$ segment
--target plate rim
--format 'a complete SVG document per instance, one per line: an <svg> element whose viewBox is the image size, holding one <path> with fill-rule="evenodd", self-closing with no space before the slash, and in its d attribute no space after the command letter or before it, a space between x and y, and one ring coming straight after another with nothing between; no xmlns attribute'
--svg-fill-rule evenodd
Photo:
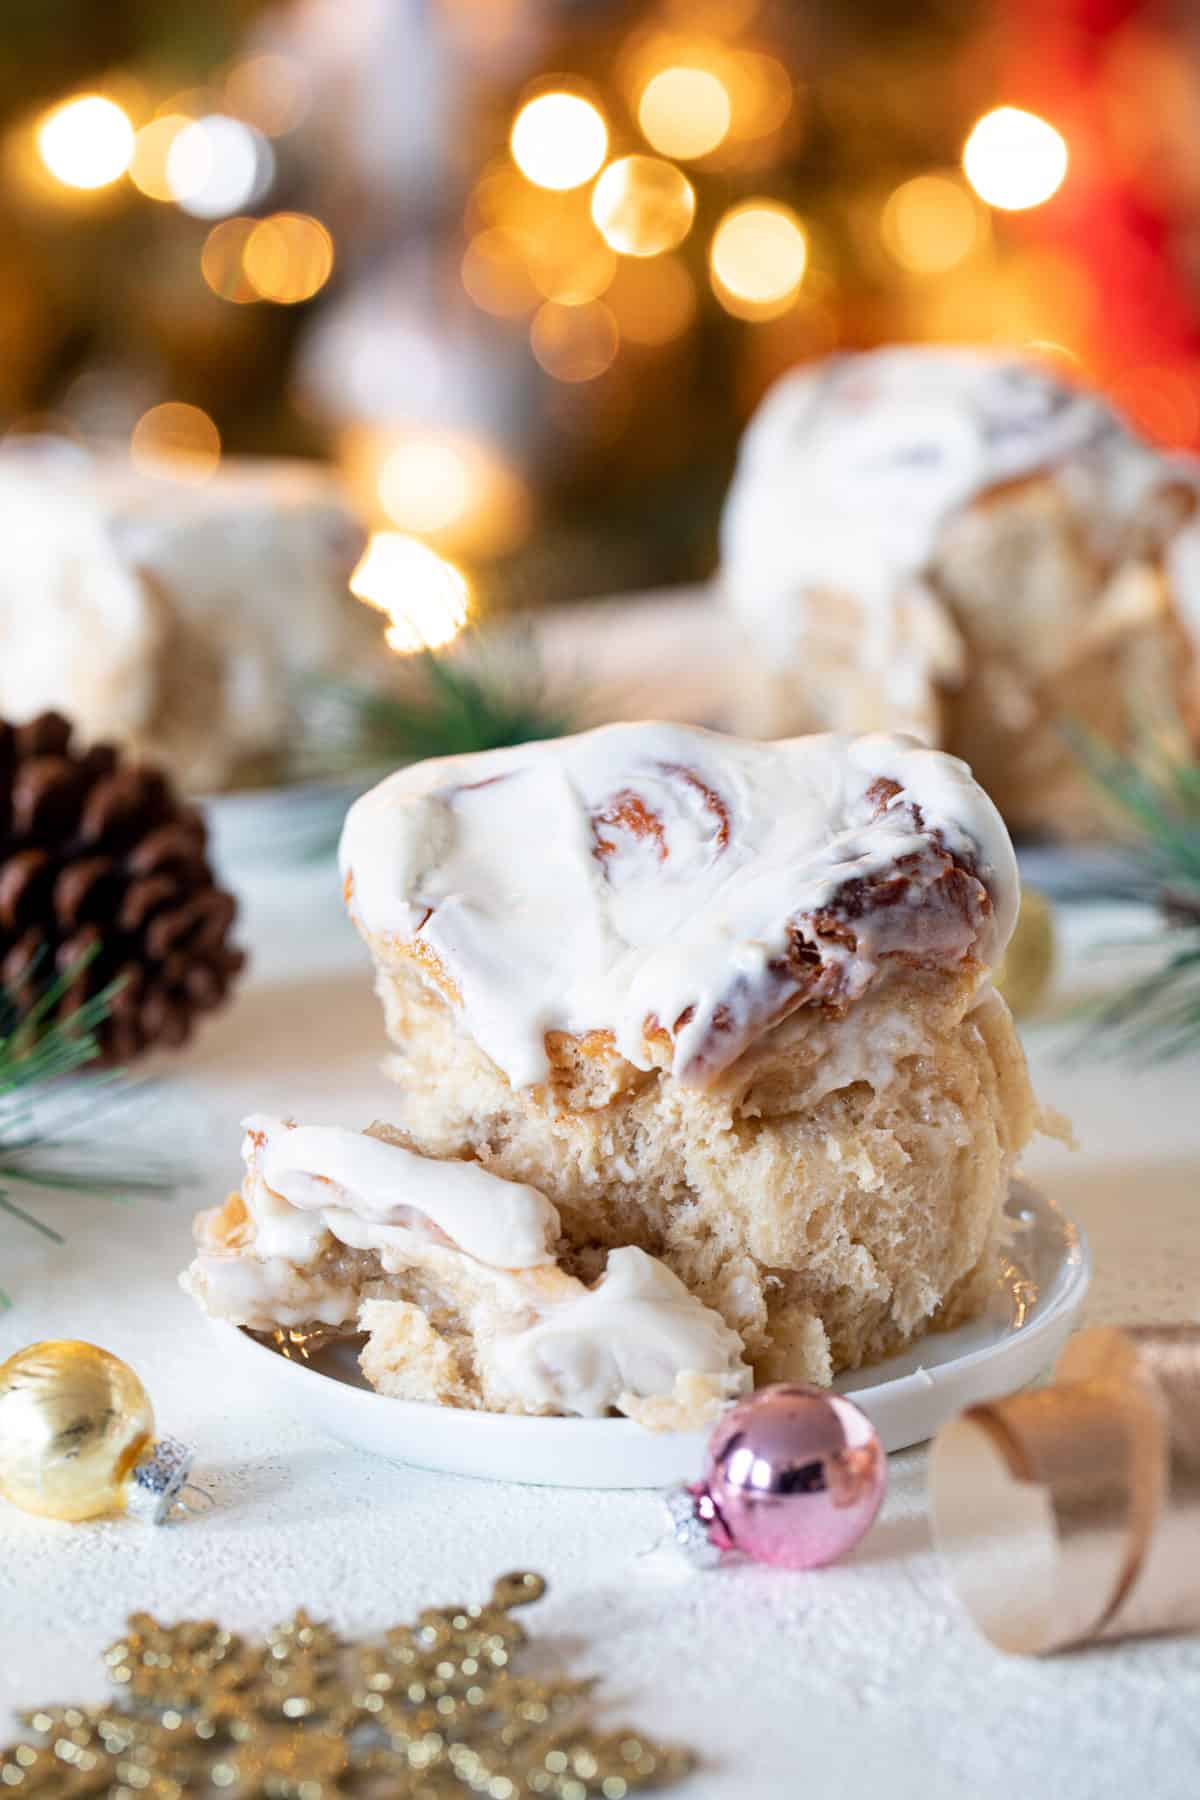
<svg viewBox="0 0 1200 1800"><path fill-rule="evenodd" d="M534 1432L562 1439L572 1435L590 1443L600 1431L603 1443L614 1444L619 1436L636 1441L694 1438L696 1430L652 1431L631 1417L596 1418L515 1414L448 1407L435 1402L401 1399L347 1383L295 1359L287 1358L257 1340L247 1329L208 1315L206 1322L221 1342L237 1344L238 1352L270 1359L272 1376L284 1380L283 1368L322 1384L322 1392L338 1391L345 1406L384 1404L392 1408L397 1424L446 1419L449 1414L475 1439L488 1433L510 1436ZM1065 1246L1049 1303L1029 1323L944 1361L859 1387L850 1386L864 1371L859 1368L836 1377L829 1390L854 1401L867 1394L872 1402L898 1401L936 1382L936 1371L970 1372L982 1362L995 1363L1015 1354L1026 1361L1040 1340L1061 1328L1064 1313L1074 1316L1086 1297L1093 1275L1093 1260L1086 1232L1073 1216L1048 1194L1016 1177L1010 1187L1020 1182L1044 1217L1054 1218ZM911 1354L915 1344L896 1355ZM887 1359L874 1367L886 1367Z"/></svg>

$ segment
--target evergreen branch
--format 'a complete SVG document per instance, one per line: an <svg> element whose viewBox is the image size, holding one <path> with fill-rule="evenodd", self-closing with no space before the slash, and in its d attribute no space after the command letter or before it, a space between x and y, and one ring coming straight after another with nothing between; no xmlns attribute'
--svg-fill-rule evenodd
<svg viewBox="0 0 1200 1800"><path fill-rule="evenodd" d="M92 960L90 954L46 983L31 1004L22 1005L11 992L0 993L0 1184L0 1211L59 1244L62 1235L13 1198L9 1186L94 1194L116 1199L135 1194L162 1194L178 1183L182 1173L161 1159L140 1154L132 1167L117 1166L117 1153L92 1139L75 1136L124 1104L139 1090L131 1089L120 1069L89 1077L88 1091L76 1104L56 1107L47 1116L42 1104L52 1093L57 1100L64 1079L86 1069L100 1054L99 1032L109 1015L121 981L111 983L60 1017L58 1008ZM0 1310L9 1303L0 1289Z"/></svg>
<svg viewBox="0 0 1200 1800"><path fill-rule="evenodd" d="M1088 1026L1087 1050L1155 1064L1200 1050L1200 762L1174 754L1127 756L1088 734L1076 730L1071 737L1102 794L1133 828L1134 840L1112 876L1098 881L1091 898L1125 901L1137 898L1154 904L1167 928L1156 941L1161 945L1162 962L1156 972L1083 1010Z"/></svg>
<svg viewBox="0 0 1200 1800"><path fill-rule="evenodd" d="M437 757L473 753L562 735L573 729L569 706L551 699L533 641L503 645L470 638L447 654L428 649L407 660L414 679L410 693L391 692L352 682L319 680L309 686L324 718L315 758L310 751L308 773L345 773Z"/></svg>

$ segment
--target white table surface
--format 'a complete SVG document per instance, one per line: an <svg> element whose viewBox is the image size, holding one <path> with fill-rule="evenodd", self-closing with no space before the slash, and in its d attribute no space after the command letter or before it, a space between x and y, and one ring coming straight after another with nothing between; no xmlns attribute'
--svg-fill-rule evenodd
<svg viewBox="0 0 1200 1800"><path fill-rule="evenodd" d="M925 1452L893 1457L890 1495L876 1531L843 1566L806 1575L740 1567L694 1575L665 1551L638 1557L660 1534L654 1495L559 1492L472 1482L371 1461L321 1438L227 1379L203 1322L174 1281L189 1252L189 1215L236 1183L240 1115L258 1109L359 1126L388 1111L389 1087L378 1068L383 1032L360 946L343 918L332 875L321 869L244 884L253 971L236 1002L183 1056L158 1062L159 1085L127 1131L192 1158L202 1181L169 1200L125 1204L56 1195L37 1204L69 1239L61 1249L0 1220L0 1280L14 1304L0 1319L0 1356L38 1337L89 1337L130 1360L150 1389L161 1425L197 1446L199 1476L218 1502L210 1515L157 1531L121 1519L79 1527L39 1521L0 1505L0 1738L10 1735L9 1709L38 1702L98 1699L104 1691L99 1654L137 1607L171 1618L217 1615L231 1627L257 1632L303 1605L353 1635L385 1627L432 1603L484 1598L498 1572L524 1565L547 1574L550 1594L525 1620L579 1671L595 1674L623 1719L694 1746L703 1759L682 1800L872 1796L872 1800L1051 1795L1067 1800L1195 1800L1200 1790L1200 1639L1141 1643L1040 1663L1005 1659L978 1640L943 1587L929 1541L924 1502ZM1039 1092L1074 1118L1082 1151L1039 1143L1026 1164L1087 1227L1097 1259L1091 1321L1200 1319L1200 1062L1139 1075L1103 1067L1065 1068L1043 1026L1027 1034Z"/></svg>

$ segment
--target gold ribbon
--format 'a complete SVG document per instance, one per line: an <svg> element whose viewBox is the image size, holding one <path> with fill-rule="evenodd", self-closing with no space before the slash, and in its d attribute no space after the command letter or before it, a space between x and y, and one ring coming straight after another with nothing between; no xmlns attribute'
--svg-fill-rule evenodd
<svg viewBox="0 0 1200 1800"><path fill-rule="evenodd" d="M1100 1328L1078 1334L1058 1361L1053 1386L970 1408L938 1433L932 1455L930 1493L934 1537L952 1586L983 1633L1002 1650L1036 1654L1119 1637L1200 1628L1200 1327Z"/></svg>

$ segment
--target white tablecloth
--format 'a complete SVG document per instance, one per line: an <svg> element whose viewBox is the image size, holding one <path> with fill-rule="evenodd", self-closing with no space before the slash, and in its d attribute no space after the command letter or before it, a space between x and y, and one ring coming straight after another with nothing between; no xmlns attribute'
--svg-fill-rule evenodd
<svg viewBox="0 0 1200 1800"><path fill-rule="evenodd" d="M0 1356L35 1338L76 1335L102 1343L134 1364L153 1395L161 1426L195 1443L212 1514L157 1532L120 1520L78 1527L41 1522L0 1505L0 1738L10 1735L8 1709L37 1702L97 1698L105 1691L99 1654L138 1607L168 1618L217 1615L231 1627L257 1632L303 1605L354 1635L407 1619L424 1604L485 1598L497 1573L524 1565L549 1576L549 1597L524 1617L577 1671L593 1673L622 1718L694 1746L703 1759L682 1800L869 1796L898 1800L1056 1795L1061 1800L1195 1800L1200 1790L1200 1639L1142 1643L1040 1664L1002 1658L976 1638L941 1584L924 1514L924 1451L893 1458L891 1491L878 1528L845 1565L804 1576L742 1566L694 1575L666 1553L638 1556L660 1533L654 1495L560 1492L469 1482L369 1460L322 1439L227 1378L202 1319L174 1281L189 1252L189 1214L236 1182L240 1115L257 1108L353 1126L388 1113L389 1086L377 1069L383 1032L361 949L346 923L328 871L251 882L245 928L255 965L236 1005L201 1034L194 1050L158 1065L159 1086L137 1112L131 1135L191 1157L205 1182L170 1200L124 1204L58 1195L37 1203L69 1239L61 1249L0 1220L0 1281L15 1303L0 1319ZM1087 1227L1097 1259L1092 1321L1200 1319L1200 1113L1195 1062L1139 1076L1108 1067L1065 1068L1042 1029L1028 1036L1040 1093L1074 1118L1082 1152L1039 1143L1027 1165Z"/></svg>

